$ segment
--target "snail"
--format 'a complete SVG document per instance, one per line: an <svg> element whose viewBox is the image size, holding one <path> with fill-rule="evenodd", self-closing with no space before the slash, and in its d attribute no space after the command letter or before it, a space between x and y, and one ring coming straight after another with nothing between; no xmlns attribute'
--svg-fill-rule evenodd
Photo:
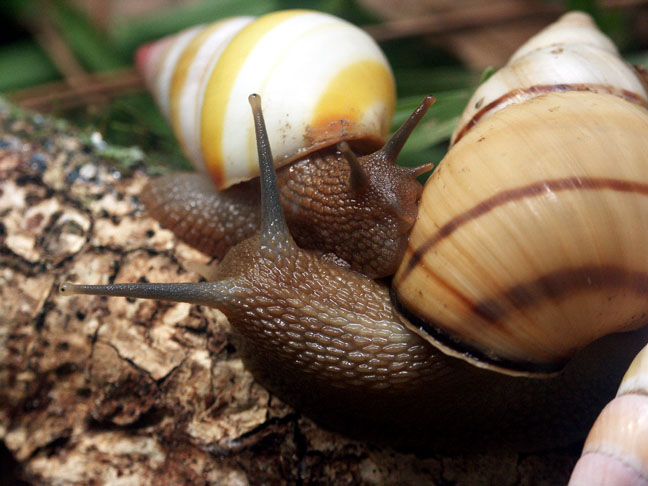
<svg viewBox="0 0 648 486"><path fill-rule="evenodd" d="M557 80L558 93L548 91L483 117L455 144L426 183L408 246L390 288L365 276L321 251L300 249L286 227L258 94L250 96L261 168L262 219L260 233L232 247L218 265L200 269L207 282L188 284L127 283L95 286L66 283L59 288L62 293L149 298L206 305L222 310L240 337L240 356L258 381L276 395L324 425L351 436L389 443L393 447L417 451L423 449L466 450L488 446L533 450L568 444L582 437L613 393L632 357L648 342L648 257L644 250L648 243L648 115L645 91L634 98L603 91L565 90ZM583 21L596 28L585 14L573 13L558 22Z"/></svg>
<svg viewBox="0 0 648 486"><path fill-rule="evenodd" d="M447 352L469 358L476 365L488 363L510 373L557 372L576 349L609 332L638 328L645 323L648 259L643 250L648 232L648 160L647 93L634 69L623 61L587 15L574 11L521 46L509 63L480 86L469 101L452 137L453 146L426 185L419 207L420 214L411 234L407 251L394 279L395 300L410 327L427 329L428 337ZM579 297L581 293L592 294L591 304ZM598 323L589 327L581 324L584 320ZM603 310L613 305L616 311L608 314ZM612 230L618 237L603 237Z"/></svg>
<svg viewBox="0 0 648 486"><path fill-rule="evenodd" d="M581 458L576 465L570 479L569 486L638 485L648 484L648 344L636 357L624 376L615 399L606 406L598 417L586 439Z"/></svg>
<svg viewBox="0 0 648 486"><path fill-rule="evenodd" d="M394 164L400 149L433 100L428 97L386 145L384 139L390 127L395 103L395 89L391 68L379 47L364 31L332 15L302 10L287 10L257 18L239 17L193 28L139 49L135 59L138 66L198 174L172 174L152 182L141 196L150 214L182 239L206 253L221 259L230 246L256 233L260 218L258 176L254 147L254 132L245 99L253 91L264 97L284 209L294 237L301 246L333 253L356 269L374 278L393 274L405 248L407 236L415 218L421 187L415 177L431 168L431 164L408 169Z"/></svg>

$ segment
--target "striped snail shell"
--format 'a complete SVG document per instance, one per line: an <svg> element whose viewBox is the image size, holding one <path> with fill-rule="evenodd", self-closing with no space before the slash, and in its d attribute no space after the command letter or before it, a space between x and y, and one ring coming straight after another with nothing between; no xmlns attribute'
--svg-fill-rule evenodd
<svg viewBox="0 0 648 486"><path fill-rule="evenodd" d="M574 469L569 486L637 485L646 484L648 480L648 345L635 358L624 377L616 397L604 408L591 430L586 440L581 458Z"/></svg>
<svg viewBox="0 0 648 486"><path fill-rule="evenodd" d="M455 143L426 184L406 253L394 279L393 299L407 324L448 354L469 360L474 364L514 374L558 372L574 352L606 334L644 327L648 310L648 118L645 92L633 70L623 62L585 14L572 12L523 46L508 65L479 88L469 105L463 118L470 121L458 128ZM568 26L575 24L586 34L584 42L573 40ZM535 83L522 74L538 73ZM546 62L555 63L556 69L548 70ZM541 68L530 68L537 61ZM475 112L476 104L485 108Z"/></svg>
<svg viewBox="0 0 648 486"><path fill-rule="evenodd" d="M149 87L189 158L197 170L209 173L219 190L259 176L253 125L250 120L247 96L254 92L263 96L269 137L277 167L320 148L348 140L364 148L365 153L381 148L390 127L395 104L394 80L388 62L377 44L362 30L345 21L327 14L302 10L290 10L272 13L258 18L238 17L192 28L139 49L136 61Z"/></svg>
<svg viewBox="0 0 648 486"><path fill-rule="evenodd" d="M596 26L590 16L581 12L570 12L526 42L512 56L507 65L495 73L477 89L469 101L451 137L451 143L456 144L474 125L507 106L520 103L548 92L572 91L577 90L594 92L611 93L646 106L647 95L640 79L633 68L622 59L613 43Z"/></svg>

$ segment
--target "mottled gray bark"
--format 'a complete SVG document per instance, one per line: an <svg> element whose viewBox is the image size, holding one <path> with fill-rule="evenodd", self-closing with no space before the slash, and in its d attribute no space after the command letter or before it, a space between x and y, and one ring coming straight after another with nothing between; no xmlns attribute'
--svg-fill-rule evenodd
<svg viewBox="0 0 648 486"><path fill-rule="evenodd" d="M132 281L196 281L199 277L186 268L189 261L207 262L209 258L179 242L146 215L137 198L148 177L140 170L126 176L110 167L97 150L60 123L42 117L13 113L7 106L0 107L0 435L6 447L2 464L13 464L31 485L195 485L328 484L379 485L488 484L511 485L564 483L579 451L575 449L530 455L507 453L420 458L349 440L323 430L282 403L257 384L241 364L225 318L217 311L196 306L82 296L70 298L57 295L57 284L64 280L89 283Z"/></svg>

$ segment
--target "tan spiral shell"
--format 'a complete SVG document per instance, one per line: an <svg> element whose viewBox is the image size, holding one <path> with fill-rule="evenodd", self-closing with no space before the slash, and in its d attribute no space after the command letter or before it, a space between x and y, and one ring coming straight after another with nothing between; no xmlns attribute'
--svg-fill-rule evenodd
<svg viewBox="0 0 648 486"><path fill-rule="evenodd" d="M613 43L597 29L590 16L581 12L570 12L529 40L514 53L506 66L498 71L479 87L469 101L452 136L453 144L463 137L471 128L497 111L509 105L552 91L581 90L612 93L646 106L648 95L634 69L621 58Z"/></svg>
<svg viewBox="0 0 648 486"><path fill-rule="evenodd" d="M485 116L454 145L426 184L406 255L394 279L394 299L407 324L448 353L468 359L482 366L494 366L511 373L557 372L575 351L608 333L633 329L646 325L648 308L648 109L608 90L557 90L507 105Z"/></svg>

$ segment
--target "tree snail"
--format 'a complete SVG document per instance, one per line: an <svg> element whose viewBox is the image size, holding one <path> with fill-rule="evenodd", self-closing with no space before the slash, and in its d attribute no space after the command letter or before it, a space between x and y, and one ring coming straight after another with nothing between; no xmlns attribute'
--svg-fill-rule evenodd
<svg viewBox="0 0 648 486"><path fill-rule="evenodd" d="M454 145L427 184L418 210L422 213L410 236L409 249L394 279L397 299L415 326L428 328L437 342L451 352L456 341L480 362L500 363L511 371L556 371L576 349L614 330L637 328L645 324L648 256L644 251L648 228L648 154L647 95L639 77L584 13L570 13L522 46L505 66L477 89L453 134ZM421 289L426 289L426 299L420 299Z"/></svg>
<svg viewBox="0 0 648 486"><path fill-rule="evenodd" d="M558 446L582 438L614 391L633 357L648 341L648 257L644 250L648 244L648 116L645 90L633 96L615 96L620 89L564 91L562 77L554 81L559 93L531 89L537 96L481 116L451 149L426 184L408 247L390 289L318 252L300 249L288 232L281 207L259 97L251 95L261 170L263 216L260 233L233 247L218 265L202 270L207 282L192 284L121 284L98 286L63 284L62 293L125 296L197 303L221 309L241 338L241 355L256 379L279 397L329 427L349 435L384 441L397 448L469 449L489 445L527 450ZM585 31L596 30L589 17L576 13L565 16L558 23L580 21ZM559 37L548 39L556 57L575 45ZM537 38L544 38L556 28L551 26Z"/></svg>
<svg viewBox="0 0 648 486"><path fill-rule="evenodd" d="M648 344L637 356L624 376L616 398L606 406L597 419L586 440L582 455L573 472L569 484L571 486L638 485L648 484Z"/></svg>
<svg viewBox="0 0 648 486"><path fill-rule="evenodd" d="M362 30L333 16L305 10L288 10L256 18L240 17L196 27L139 49L136 59L140 70L188 156L200 174L174 174L151 183L142 196L151 214L185 241L220 259L230 246L256 233L260 216L253 127L245 99L252 91L263 97L285 213L292 232L300 246L334 253L358 270L372 277L391 275L400 261L415 214L421 187L415 176L431 167L403 168L394 163L406 139L432 102L428 97L405 125L385 146L383 141L390 127L395 103L395 88L390 66L376 43ZM204 176L210 174L213 184Z"/></svg>

